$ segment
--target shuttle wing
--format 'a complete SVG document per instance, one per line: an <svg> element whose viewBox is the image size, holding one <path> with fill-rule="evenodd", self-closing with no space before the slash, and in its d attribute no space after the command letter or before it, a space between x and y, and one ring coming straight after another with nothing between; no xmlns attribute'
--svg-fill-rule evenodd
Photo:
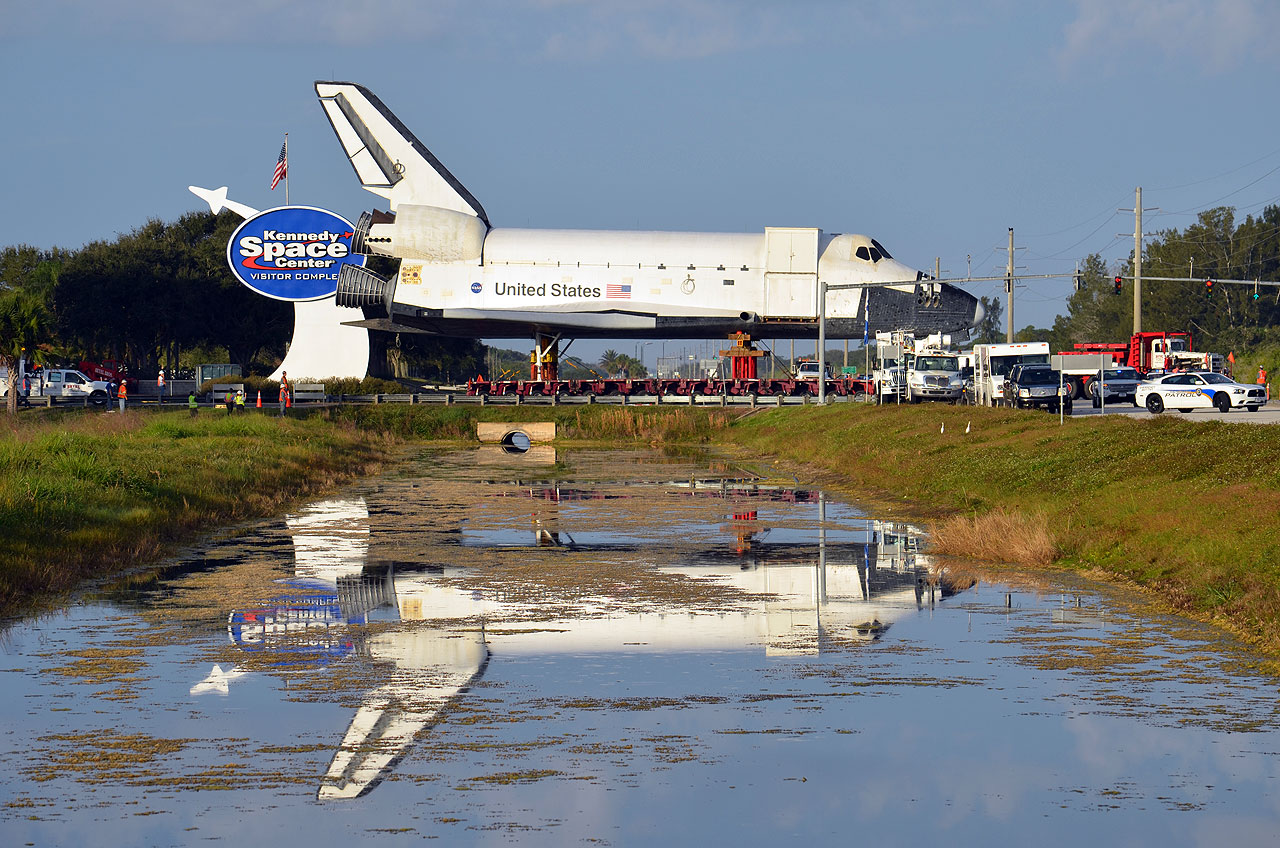
<svg viewBox="0 0 1280 848"><path fill-rule="evenodd" d="M389 200L392 210L405 203L438 207L474 215L489 226L487 215L479 202L378 98L362 86L347 82L317 81L315 87L322 106L347 156L364 188Z"/></svg>

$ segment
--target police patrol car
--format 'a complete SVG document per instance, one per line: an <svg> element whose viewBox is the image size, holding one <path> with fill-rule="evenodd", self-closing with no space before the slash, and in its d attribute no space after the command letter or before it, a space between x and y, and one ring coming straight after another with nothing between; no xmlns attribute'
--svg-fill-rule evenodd
<svg viewBox="0 0 1280 848"><path fill-rule="evenodd" d="M1156 415L1169 408L1185 412L1198 408L1215 408L1221 412L1242 406L1253 412L1266 403L1265 386L1236 383L1223 374L1212 372L1185 372L1168 374L1145 382L1138 386L1134 402Z"/></svg>

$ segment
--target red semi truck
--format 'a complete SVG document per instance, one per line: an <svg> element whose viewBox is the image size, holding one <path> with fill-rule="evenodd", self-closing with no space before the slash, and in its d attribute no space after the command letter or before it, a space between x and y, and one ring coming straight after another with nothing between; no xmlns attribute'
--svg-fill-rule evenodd
<svg viewBox="0 0 1280 848"><path fill-rule="evenodd" d="M1223 372L1225 361L1220 354L1194 351L1190 333L1172 332L1140 332L1132 335L1128 343L1076 343L1072 350L1059 352L1060 356L1108 354L1117 366L1134 368L1144 379L1153 372L1177 370L1198 370ZM1096 378L1096 369L1067 367L1062 369L1065 377L1072 383L1075 398L1087 397L1089 380Z"/></svg>

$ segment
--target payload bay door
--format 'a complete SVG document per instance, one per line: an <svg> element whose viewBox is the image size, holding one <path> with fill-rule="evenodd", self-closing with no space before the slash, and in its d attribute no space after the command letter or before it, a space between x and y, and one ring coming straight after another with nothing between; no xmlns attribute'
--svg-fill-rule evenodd
<svg viewBox="0 0 1280 848"><path fill-rule="evenodd" d="M816 291L819 236L821 231L816 228L766 228L765 309L767 318L816 318Z"/></svg>

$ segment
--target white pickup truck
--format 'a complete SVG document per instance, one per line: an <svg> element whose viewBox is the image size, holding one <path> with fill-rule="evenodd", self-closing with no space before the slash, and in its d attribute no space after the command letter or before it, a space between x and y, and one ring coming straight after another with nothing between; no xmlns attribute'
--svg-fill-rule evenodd
<svg viewBox="0 0 1280 848"><path fill-rule="evenodd" d="M107 382L93 380L81 371L73 369L46 368L30 373L31 386L30 397L53 397L58 398L87 399L95 405L105 405L110 401ZM6 397L8 389L8 380L0 380L0 398ZM22 391L21 379L16 390Z"/></svg>

